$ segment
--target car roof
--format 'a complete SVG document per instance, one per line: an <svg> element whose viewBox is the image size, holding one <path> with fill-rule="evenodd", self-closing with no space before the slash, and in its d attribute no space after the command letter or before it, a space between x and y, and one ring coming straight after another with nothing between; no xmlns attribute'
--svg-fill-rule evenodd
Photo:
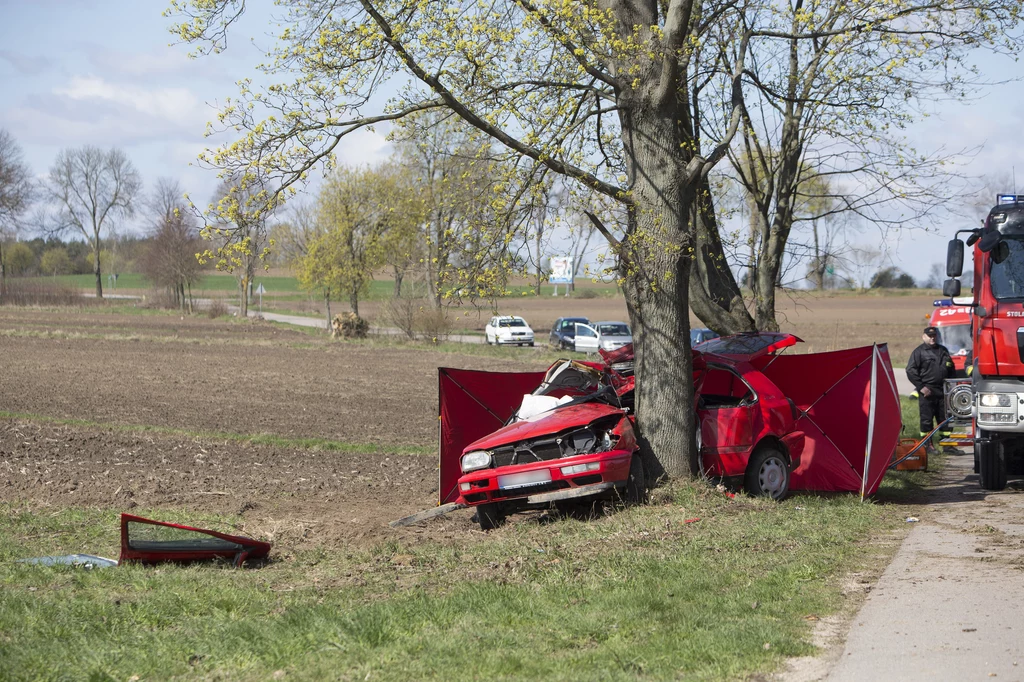
<svg viewBox="0 0 1024 682"><path fill-rule="evenodd" d="M558 321L581 321L590 323L588 317L578 316L571 316L569 317L562 317L558 318Z"/></svg>
<svg viewBox="0 0 1024 682"><path fill-rule="evenodd" d="M601 325L612 324L629 326L628 323L620 321L607 320L605 321L598 321L591 323L594 325Z"/></svg>
<svg viewBox="0 0 1024 682"><path fill-rule="evenodd" d="M516 319L523 320L522 316L512 315L499 315L494 317L499 320L512 320Z"/></svg>

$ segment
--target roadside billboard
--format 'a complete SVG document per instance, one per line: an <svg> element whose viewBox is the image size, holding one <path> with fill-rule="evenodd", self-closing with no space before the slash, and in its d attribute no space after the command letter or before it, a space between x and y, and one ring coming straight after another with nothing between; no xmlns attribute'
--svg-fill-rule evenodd
<svg viewBox="0 0 1024 682"><path fill-rule="evenodd" d="M554 284L569 284L573 283L573 275L572 258L568 256L563 257L551 257L550 262L551 274L550 272L549 283Z"/></svg>

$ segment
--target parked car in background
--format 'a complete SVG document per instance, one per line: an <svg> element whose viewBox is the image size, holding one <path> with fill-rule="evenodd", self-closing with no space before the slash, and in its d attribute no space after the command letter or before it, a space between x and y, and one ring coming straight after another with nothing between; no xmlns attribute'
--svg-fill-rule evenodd
<svg viewBox="0 0 1024 682"><path fill-rule="evenodd" d="M690 337L691 347L695 345L715 338L719 338L719 334L708 328L691 328L690 333Z"/></svg>
<svg viewBox="0 0 1024 682"><path fill-rule="evenodd" d="M599 350L610 352L632 343L632 337L630 328L626 323L618 321L604 321L592 323L592 325L577 323L576 328L576 335L574 341L574 349L578 352L595 353Z"/></svg>
<svg viewBox="0 0 1024 682"><path fill-rule="evenodd" d="M573 349L577 322L585 325L589 324L589 319L585 317L563 317L557 319L553 325L549 337L549 344L556 349Z"/></svg>
<svg viewBox="0 0 1024 682"><path fill-rule="evenodd" d="M485 327L485 337L487 344L504 345L534 346L535 340L533 331L521 316L493 316Z"/></svg>

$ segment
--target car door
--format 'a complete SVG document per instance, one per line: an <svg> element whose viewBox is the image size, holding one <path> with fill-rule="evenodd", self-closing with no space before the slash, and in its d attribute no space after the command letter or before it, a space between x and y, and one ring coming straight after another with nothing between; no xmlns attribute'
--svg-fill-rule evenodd
<svg viewBox="0 0 1024 682"><path fill-rule="evenodd" d="M574 347L577 352L596 353L599 346L599 335L596 329L586 324L575 323L575 332Z"/></svg>
<svg viewBox="0 0 1024 682"><path fill-rule="evenodd" d="M700 452L703 468L716 476L738 476L744 473L753 439L754 413L757 396L739 375L727 368L713 365L708 367L699 380L697 417L700 431Z"/></svg>
<svg viewBox="0 0 1024 682"><path fill-rule="evenodd" d="M488 343L496 343L496 336L497 318L493 316L485 327L485 338Z"/></svg>

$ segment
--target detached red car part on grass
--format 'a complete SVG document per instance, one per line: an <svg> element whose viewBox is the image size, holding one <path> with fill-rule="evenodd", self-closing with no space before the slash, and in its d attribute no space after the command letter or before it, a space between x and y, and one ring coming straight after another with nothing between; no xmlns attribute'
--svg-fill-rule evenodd
<svg viewBox="0 0 1024 682"><path fill-rule="evenodd" d="M149 519L128 514L121 514L121 547L120 562L158 563L163 562L190 562L217 559L229 559L236 567L250 559L265 559L271 550L271 544L242 536L231 535L200 528Z"/></svg>
<svg viewBox="0 0 1024 682"><path fill-rule="evenodd" d="M886 347L879 345L824 354L777 355L800 340L789 334L755 333L710 340L693 349L694 383L697 401L699 470L705 475L745 486L751 493L781 498L791 489L858 491L867 496L876 491L897 441L901 424L899 401ZM632 347L603 354L604 364L560 360L545 373L503 373L443 368L439 370L440 444L439 508L402 520L408 523L466 506L477 507L477 517L483 528L494 527L508 513L578 498L619 495L628 501L644 499L644 476L634 433Z"/></svg>

